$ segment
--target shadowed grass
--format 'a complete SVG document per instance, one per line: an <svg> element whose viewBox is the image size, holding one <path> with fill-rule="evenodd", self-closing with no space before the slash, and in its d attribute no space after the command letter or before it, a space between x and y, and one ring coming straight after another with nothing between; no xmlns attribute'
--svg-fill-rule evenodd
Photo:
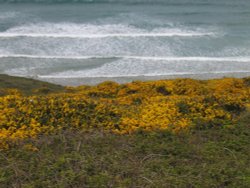
<svg viewBox="0 0 250 188"><path fill-rule="evenodd" d="M17 89L21 91L23 93L27 95L38 94L46 94L51 93L60 92L64 90L64 87L57 85L32 79L27 78L17 77L0 74L0 89ZM1 91L0 91L0 95L1 95Z"/></svg>

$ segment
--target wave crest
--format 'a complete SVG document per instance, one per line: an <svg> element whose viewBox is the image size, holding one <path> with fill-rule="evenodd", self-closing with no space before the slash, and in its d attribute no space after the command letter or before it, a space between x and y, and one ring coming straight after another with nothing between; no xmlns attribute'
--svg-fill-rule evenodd
<svg viewBox="0 0 250 188"><path fill-rule="evenodd" d="M210 31L205 31L202 29L195 29L185 28L185 26L173 27L160 27L153 29L144 29L140 28L127 24L102 24L104 25L87 24L60 23L55 24L47 23L41 23L39 24L33 24L20 26L11 28L4 32L0 32L0 37L3 38L29 37L60 38L96 38L119 37L169 37L178 36L182 37L205 36L212 36L217 34Z"/></svg>

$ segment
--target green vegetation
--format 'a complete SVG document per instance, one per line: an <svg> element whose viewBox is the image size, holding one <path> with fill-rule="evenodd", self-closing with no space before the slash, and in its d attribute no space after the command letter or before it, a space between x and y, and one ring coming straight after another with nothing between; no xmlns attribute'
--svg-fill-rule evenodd
<svg viewBox="0 0 250 188"><path fill-rule="evenodd" d="M232 106L226 106L238 120L221 126L196 126L189 129L185 129L174 132L169 129L163 130L145 131L138 129L131 134L115 134L110 131L104 131L94 128L90 129L64 128L52 133L38 133L35 138L29 137L20 140L7 149L0 150L0 188L6 188L10 187L17 188L71 188L84 187L88 188L115 187L176 188L201 188L249 188L250 182L250 110L248 105L239 114L233 111L240 108L234 105L235 96L240 95L241 87L235 82L236 87L230 87L226 84L221 88L221 92L228 88L228 93L234 93L229 101ZM48 93L64 91L62 87L28 79L16 78L1 75L0 90L6 88L16 88L28 95L39 94L46 94L41 88L50 88ZM87 87L77 88L67 88L67 92L75 92L81 89L85 96L98 100L101 91L100 101L114 100L110 96L112 86L117 89L110 82L108 86L101 84L91 89ZM123 85L125 100L124 97L118 99L127 104L127 93L132 96L131 91L138 93L144 91L146 98L149 92L138 85L143 83L136 83L129 87ZM184 101L177 103L180 113L188 115L191 108ZM169 97L170 92L160 84L156 91L165 97ZM1 113L6 120L7 109L3 104ZM133 101L127 107L141 105L142 100L136 100L136 105ZM83 98L83 96L76 93L72 101ZM106 114L114 115L105 111L105 119L100 119L100 123L109 118ZM250 86L250 79L246 78L243 85ZM1 137L3 137L7 129L3 125ZM41 109L49 105L39 105ZM25 130L17 126L19 132ZM249 101L246 96L242 102ZM180 88L187 86L186 81ZM34 115L34 108L29 115ZM27 131L31 131L30 127L26 126ZM190 101L195 95L190 95ZM9 131L14 130L14 124ZM205 100L214 100L212 97ZM193 89L200 88L199 85ZM153 100L150 104L155 104ZM222 100L219 104L224 104Z"/></svg>
<svg viewBox="0 0 250 188"><path fill-rule="evenodd" d="M21 91L23 93L27 95L36 94L34 93L40 94L44 94L53 93L61 91L63 91L64 88L63 87L58 85L52 84L45 82L39 81L32 79L19 77L15 77L6 75L0 74L0 96L5 94L4 91L4 89L17 89Z"/></svg>
<svg viewBox="0 0 250 188"><path fill-rule="evenodd" d="M1 152L0 157L0 187L56 187L60 188L67 187L151 187L201 187L205 188L218 187L247 188L250 184L250 158L249 154L250 144L250 114L244 116L241 121L237 126L222 128L214 128L206 130L193 130L189 132L183 132L176 135L166 131L146 133L141 131L131 135L117 135L93 131L88 132L70 131L64 131L55 135L48 136L44 135L38 139L23 142L14 148Z"/></svg>

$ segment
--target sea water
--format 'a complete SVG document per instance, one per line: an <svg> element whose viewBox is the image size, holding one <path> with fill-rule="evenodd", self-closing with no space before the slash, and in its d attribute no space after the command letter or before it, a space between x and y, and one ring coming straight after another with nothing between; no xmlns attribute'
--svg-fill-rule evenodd
<svg viewBox="0 0 250 188"><path fill-rule="evenodd" d="M231 76L239 77L250 76L250 0L122 0L16 0L0 0L0 74L6 74L18 76L30 77L51 82L67 85L94 84L102 81L109 80L124 82L135 80L157 79L181 77L208 78Z"/></svg>

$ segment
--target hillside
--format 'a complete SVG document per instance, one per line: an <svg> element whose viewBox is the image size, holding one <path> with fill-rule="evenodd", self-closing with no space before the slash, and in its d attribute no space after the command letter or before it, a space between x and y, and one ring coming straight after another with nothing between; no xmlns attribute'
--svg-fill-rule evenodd
<svg viewBox="0 0 250 188"><path fill-rule="evenodd" d="M17 89L21 91L23 93L29 95L31 95L35 90L43 88L45 93L51 93L61 91L63 91L63 87L58 85L52 84L49 83L36 80L27 78L17 77L1 74L0 75L0 90L7 89L7 88L12 89ZM0 93L1 95L1 90Z"/></svg>
<svg viewBox="0 0 250 188"><path fill-rule="evenodd" d="M5 77L7 79L1 85L4 96L0 97L0 187L127 187L208 187L238 187L247 188L250 183L250 157L249 153L250 145L250 78L241 79L229 78L203 81L188 79L180 79L142 82L138 81L125 84L120 84L112 82L105 82L95 86L68 87L64 88L28 79ZM43 92L46 87L51 88L51 92L47 94ZM25 87L14 82L25 83ZM15 92L5 88L16 88Z"/></svg>

